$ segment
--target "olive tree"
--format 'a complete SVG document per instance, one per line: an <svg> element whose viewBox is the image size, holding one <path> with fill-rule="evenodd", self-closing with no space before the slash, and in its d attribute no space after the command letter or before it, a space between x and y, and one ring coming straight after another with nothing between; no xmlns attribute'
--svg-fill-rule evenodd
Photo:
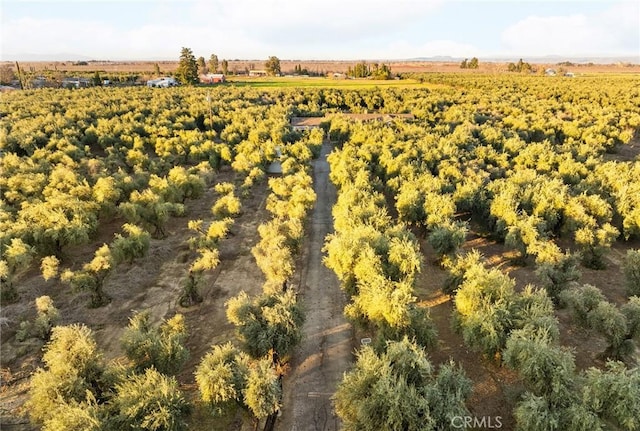
<svg viewBox="0 0 640 431"><path fill-rule="evenodd" d="M536 269L536 274L541 281L543 286L552 300L556 305L560 303L560 293L565 290L570 282L580 279L581 274L578 268L578 257L569 253L565 253L560 255L558 259L550 262L543 262L538 265Z"/></svg>
<svg viewBox="0 0 640 431"><path fill-rule="evenodd" d="M44 340L48 340L52 330L59 320L59 312L53 303L52 299L48 296L39 296L35 301L37 316L33 322L25 321L21 322L20 327L16 335L17 339L24 340L30 337L34 337Z"/></svg>
<svg viewBox="0 0 640 431"><path fill-rule="evenodd" d="M43 358L44 368L38 368L31 378L27 410L31 418L37 422L45 422L55 417L61 405L78 403L85 405L91 405L92 401L104 397L109 384L105 380L105 367L101 354L98 350L92 331L85 326L79 325L53 327L50 341L45 347Z"/></svg>
<svg viewBox="0 0 640 431"><path fill-rule="evenodd" d="M95 308L105 305L109 302L109 298L103 289L104 282L106 278L112 271L115 263L110 249L108 245L104 244L95 253L94 258L89 262L83 265L82 270L74 272L70 270L64 271L61 275L61 280L70 284L73 289L77 291L89 291L91 298L89 306Z"/></svg>
<svg viewBox="0 0 640 431"><path fill-rule="evenodd" d="M248 356L229 342L223 345L215 345L210 352L205 355L197 367L195 373L195 377L200 393L201 399L210 406L215 415L222 414L226 408L235 403L244 406L244 396L243 392L246 385L249 372L250 360Z"/></svg>
<svg viewBox="0 0 640 431"><path fill-rule="evenodd" d="M290 353L293 348L300 342L302 335L301 329L304 319L304 315L292 290L279 294L267 295L251 298L244 292L226 302L228 320L235 326L243 342L243 349L255 358L263 357L270 353L281 358Z"/></svg>
<svg viewBox="0 0 640 431"><path fill-rule="evenodd" d="M452 429L452 417L469 415L464 403L471 393L471 383L461 370L452 363L443 365L437 374L427 358L424 350L406 339L389 342L385 351L379 355L369 346L362 348L358 353L354 369L345 374L334 396L335 409L346 431L373 431L382 430L399 431Z"/></svg>
<svg viewBox="0 0 640 431"><path fill-rule="evenodd" d="M115 393L111 401L111 408L115 414L107 420L112 423L113 428L146 431L179 431L187 429L185 420L190 410L190 405L181 391L175 378L166 376L153 368L148 368L141 374L135 374L115 386Z"/></svg>
<svg viewBox="0 0 640 431"><path fill-rule="evenodd" d="M585 404L605 420L610 421L617 425L620 429L633 430L640 427L640 389L640 371L637 367L629 369L621 362L609 361L606 365L606 369L590 368L585 373L586 380L583 389L583 397Z"/></svg>
<svg viewBox="0 0 640 431"><path fill-rule="evenodd" d="M151 314L147 311L134 314L130 319L129 324L122 335L121 343L126 355L132 362L136 371L142 371L152 367L164 374L174 374L179 372L189 356L189 351L184 345L187 333L183 315L178 314L163 322L157 327L152 326Z"/></svg>
<svg viewBox="0 0 640 431"><path fill-rule="evenodd" d="M125 223L122 227L127 236L124 236L120 234L115 234L115 238L111 245L112 251L116 264L125 261L133 263L134 259L144 257L149 249L150 241L150 234L145 230L138 226L133 224Z"/></svg>

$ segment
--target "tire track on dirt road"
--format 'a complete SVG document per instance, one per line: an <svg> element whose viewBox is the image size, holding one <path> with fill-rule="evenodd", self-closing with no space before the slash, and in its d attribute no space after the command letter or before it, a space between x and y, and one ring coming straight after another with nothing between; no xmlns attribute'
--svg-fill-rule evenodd
<svg viewBox="0 0 640 431"><path fill-rule="evenodd" d="M336 189L328 179L329 169L326 157L331 150L330 142L324 141L319 159L313 163L314 177L314 189L317 195L316 203L312 213L306 267L306 276L302 279L300 294L306 314L306 320L303 327L303 338L291 361L292 368L284 382L285 396L282 414L276 428L281 431L336 431L340 429L340 421L334 413L331 398L343 376L352 363L353 341L353 329L342 314L346 300L335 274L323 265L322 260L323 256L322 251L326 235L333 232L332 207L336 200Z"/></svg>

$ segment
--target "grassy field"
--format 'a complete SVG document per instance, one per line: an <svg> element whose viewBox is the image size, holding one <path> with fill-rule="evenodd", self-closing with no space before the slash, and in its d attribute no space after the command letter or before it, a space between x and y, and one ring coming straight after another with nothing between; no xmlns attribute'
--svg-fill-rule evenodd
<svg viewBox="0 0 640 431"><path fill-rule="evenodd" d="M401 80L376 80L354 79L335 79L320 77L307 78L295 77L279 77L259 78L233 77L227 81L229 84L241 87L270 88L319 88L323 87L338 88L349 88L353 89L383 87L424 87L425 85L416 80L411 79Z"/></svg>

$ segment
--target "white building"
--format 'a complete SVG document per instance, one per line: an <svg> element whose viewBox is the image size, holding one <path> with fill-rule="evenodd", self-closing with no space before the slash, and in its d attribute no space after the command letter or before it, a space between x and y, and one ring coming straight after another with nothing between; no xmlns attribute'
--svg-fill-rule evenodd
<svg viewBox="0 0 640 431"><path fill-rule="evenodd" d="M159 78L147 81L147 86L150 87L159 87L166 88L175 86L179 85L179 84L175 78L171 77L161 77Z"/></svg>

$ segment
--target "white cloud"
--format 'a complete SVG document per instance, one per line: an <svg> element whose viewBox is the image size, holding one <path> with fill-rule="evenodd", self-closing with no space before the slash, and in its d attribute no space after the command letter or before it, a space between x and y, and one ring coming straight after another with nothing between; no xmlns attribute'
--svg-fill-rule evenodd
<svg viewBox="0 0 640 431"><path fill-rule="evenodd" d="M585 55L640 55L640 7L639 3L624 2L614 6L602 13L590 15L580 14L565 16L531 16L516 23L504 30L501 36L502 43L508 54L537 56L550 55L580 56Z"/></svg>
<svg viewBox="0 0 640 431"><path fill-rule="evenodd" d="M4 22L1 30L2 52L47 53L69 52L103 58L116 58L175 57L182 46L191 47L196 55L208 56L213 51L223 58L263 58L269 55L277 55L283 58L349 58L366 55L360 51L353 53L353 46L369 48L379 46L382 38L391 39L407 25L423 19L439 7L446 0L397 0L393 2L378 0L301 0L296 2L289 0L244 0L226 1L187 0L150 3L148 10L140 19L139 28L121 30L113 17L102 17L90 22L77 22L72 17L63 19L25 18Z"/></svg>

